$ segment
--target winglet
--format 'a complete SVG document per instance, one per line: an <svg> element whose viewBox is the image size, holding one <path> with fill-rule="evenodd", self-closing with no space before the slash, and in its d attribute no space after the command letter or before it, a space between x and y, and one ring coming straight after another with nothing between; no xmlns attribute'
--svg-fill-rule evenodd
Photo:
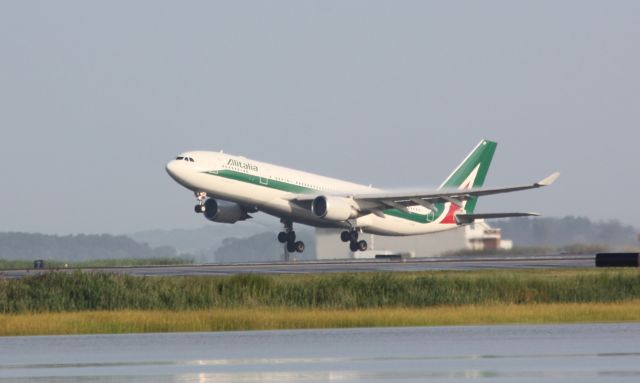
<svg viewBox="0 0 640 383"><path fill-rule="evenodd" d="M556 180L560 175L560 173L558 172L556 172L554 173L542 180L536 183L537 186L548 186L554 183Z"/></svg>

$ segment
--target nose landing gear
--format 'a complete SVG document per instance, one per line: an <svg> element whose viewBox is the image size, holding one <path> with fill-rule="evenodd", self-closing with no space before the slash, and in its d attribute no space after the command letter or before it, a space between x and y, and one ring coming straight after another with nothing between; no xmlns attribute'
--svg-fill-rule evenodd
<svg viewBox="0 0 640 383"><path fill-rule="evenodd" d="M352 252L363 251L367 250L368 246L367 241L363 240L358 241L358 233L356 229L348 231L342 231L340 237L343 242L349 242L349 247Z"/></svg>

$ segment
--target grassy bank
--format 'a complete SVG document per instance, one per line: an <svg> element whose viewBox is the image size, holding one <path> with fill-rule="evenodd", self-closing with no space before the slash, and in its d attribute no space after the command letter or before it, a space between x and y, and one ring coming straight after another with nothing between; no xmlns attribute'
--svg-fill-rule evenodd
<svg viewBox="0 0 640 383"><path fill-rule="evenodd" d="M455 325L533 323L569 323L623 321L640 321L640 300L621 303L590 303L554 304L500 305L478 306L474 305L421 308L322 309L252 308L217 309L190 311L129 310L121 311L89 311L58 313L21 314L0 314L0 336L20 335L161 332L252 330L367 327Z"/></svg>
<svg viewBox="0 0 640 383"><path fill-rule="evenodd" d="M15 335L234 330L441 325L519 323L560 323L626 321L640 321L640 269L580 269L576 270L523 270L501 271L331 274L263 276L259 275L242 275L223 277L140 277L103 273L51 273L15 280L0 279L0 335Z"/></svg>
<svg viewBox="0 0 640 383"><path fill-rule="evenodd" d="M595 269L579 270L530 270L459 272L383 273L289 275L268 276L242 275L227 277L139 277L102 273L51 273L15 280L0 279L0 313L11 314L35 312L49 312L115 310L196 310L238 308L341 309L391 308L417 308L444 306L544 303L610 303L640 300L640 269L617 270Z"/></svg>

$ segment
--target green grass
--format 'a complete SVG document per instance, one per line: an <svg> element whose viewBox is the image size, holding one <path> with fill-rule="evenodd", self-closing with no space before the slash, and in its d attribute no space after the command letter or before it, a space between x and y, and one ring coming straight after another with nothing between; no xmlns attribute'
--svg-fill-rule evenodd
<svg viewBox="0 0 640 383"><path fill-rule="evenodd" d="M21 279L0 279L0 335L71 334L141 332L247 330L270 329L483 324L514 323L560 323L626 321L640 321L640 269L564 269L560 270L532 270L456 272L379 273L290 275L265 276L255 275L184 277L138 277L106 273L71 272L51 272Z"/></svg>
<svg viewBox="0 0 640 383"><path fill-rule="evenodd" d="M104 273L75 272L71 273L51 272L21 279L0 279L0 313L11 314L38 312L55 312L95 310L195 310L245 308L336 309L343 310L378 308L421 308L439 306L535 304L560 303L615 303L640 299L640 269L579 269L575 270L533 270L454 272L323 274L266 276L260 275L165 277L141 277Z"/></svg>

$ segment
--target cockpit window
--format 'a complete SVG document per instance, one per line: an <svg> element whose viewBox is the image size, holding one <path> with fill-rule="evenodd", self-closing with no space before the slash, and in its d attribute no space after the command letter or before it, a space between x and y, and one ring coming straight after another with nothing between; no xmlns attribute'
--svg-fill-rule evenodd
<svg viewBox="0 0 640 383"><path fill-rule="evenodd" d="M189 157L188 160L191 162L195 162L193 158Z"/></svg>
<svg viewBox="0 0 640 383"><path fill-rule="evenodd" d="M175 158L177 159L175 160L183 160L184 158L185 157L179 156Z"/></svg>
<svg viewBox="0 0 640 383"><path fill-rule="evenodd" d="M188 162L195 162L195 160L193 158L189 157L181 156L179 156L174 159L178 160L182 160Z"/></svg>

